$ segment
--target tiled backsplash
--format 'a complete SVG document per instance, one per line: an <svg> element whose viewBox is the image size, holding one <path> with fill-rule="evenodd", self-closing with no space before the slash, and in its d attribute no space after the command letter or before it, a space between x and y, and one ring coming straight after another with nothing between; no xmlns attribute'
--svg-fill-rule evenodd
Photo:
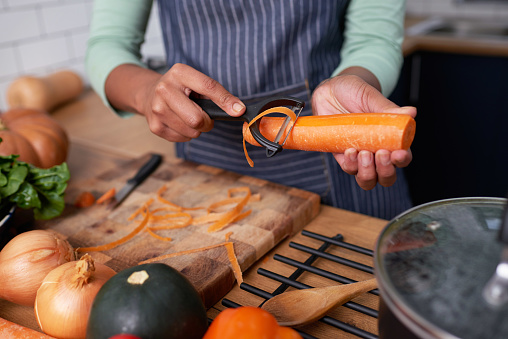
<svg viewBox="0 0 508 339"><path fill-rule="evenodd" d="M503 20L508 21L508 0L504 0L490 1L486 0L465 2L460 0L407 0L406 5L406 12L411 15L434 16L450 17L471 18L480 18L496 20Z"/></svg>
<svg viewBox="0 0 508 339"><path fill-rule="evenodd" d="M88 83L84 68L84 60L93 0L0 0L0 111L7 110L5 95L7 88L14 79L22 75L31 75L42 76L61 69L70 69L75 71L83 77L84 81ZM491 3L461 3L456 0L407 0L407 12L412 15L437 16L483 17L488 19L503 20L508 21L508 1ZM145 56L159 58L165 54L160 40L161 36L155 3L149 24L146 41L142 48Z"/></svg>
<svg viewBox="0 0 508 339"><path fill-rule="evenodd" d="M5 95L8 87L13 80L23 75L43 76L61 69L70 69L81 75L85 83L89 84L85 72L84 61L90 21L93 4L93 0L0 0L0 111L7 110ZM143 54L152 57L163 57L164 51L160 38L161 37L156 5L155 4L149 24L146 41L143 47Z"/></svg>

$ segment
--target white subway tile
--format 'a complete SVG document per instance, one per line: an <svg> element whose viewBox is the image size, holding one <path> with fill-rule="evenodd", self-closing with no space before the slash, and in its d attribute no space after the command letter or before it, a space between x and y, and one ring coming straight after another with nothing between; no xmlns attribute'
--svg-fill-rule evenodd
<svg viewBox="0 0 508 339"><path fill-rule="evenodd" d="M10 8L23 7L28 6L32 6L50 3L55 2L55 0L4 0Z"/></svg>
<svg viewBox="0 0 508 339"><path fill-rule="evenodd" d="M152 12L148 23L146 33L146 37L161 37L162 35L159 18L157 13Z"/></svg>
<svg viewBox="0 0 508 339"><path fill-rule="evenodd" d="M418 16L425 12L425 4L424 2L416 1L415 0L411 1L408 0L406 3L406 13L410 15L413 15Z"/></svg>
<svg viewBox="0 0 508 339"><path fill-rule="evenodd" d="M0 78L11 76L15 76L19 71L18 63L16 61L16 55L14 49L10 48L0 48L0 60L3 60L0 63Z"/></svg>
<svg viewBox="0 0 508 339"><path fill-rule="evenodd" d="M90 86L90 82L87 74L85 68L84 63L82 59L78 60L76 60L66 65L65 69L68 69L73 71L80 76L82 80L85 87L89 87Z"/></svg>
<svg viewBox="0 0 508 339"><path fill-rule="evenodd" d="M436 16L459 17L475 18L480 19L503 18L508 18L508 4L500 3L490 3L470 2L466 3L455 0L407 0L407 12L412 15L419 16Z"/></svg>
<svg viewBox="0 0 508 339"><path fill-rule="evenodd" d="M40 33L39 23L35 9L28 9L26 10L8 10L0 12L0 43L11 42L23 39L37 37Z"/></svg>
<svg viewBox="0 0 508 339"><path fill-rule="evenodd" d="M0 48L0 78L11 76L15 76L19 71L18 65L16 61L16 57L15 52L13 48L9 47L10 48Z"/></svg>
<svg viewBox="0 0 508 339"><path fill-rule="evenodd" d="M145 57L165 57L165 52L164 47L162 41L158 40L154 40L152 41L146 41L141 47L141 52L144 58Z"/></svg>
<svg viewBox="0 0 508 339"><path fill-rule="evenodd" d="M49 65L63 63L70 59L69 49L64 36L56 38L45 38L37 41L24 44L19 46L23 70L28 71L49 66Z"/></svg>
<svg viewBox="0 0 508 339"><path fill-rule="evenodd" d="M90 22L92 17L93 7L93 0L89 0L84 3L85 7L85 13L84 13L86 16L87 22Z"/></svg>
<svg viewBox="0 0 508 339"><path fill-rule="evenodd" d="M10 80L8 81L0 81L0 112L3 112L7 110L8 108L6 97L6 92L9 85L11 81Z"/></svg>
<svg viewBox="0 0 508 339"><path fill-rule="evenodd" d="M86 16L86 8L84 3L68 3L64 5L43 7L41 11L44 25L48 34L65 31L77 28L86 27L88 26L89 22Z"/></svg>
<svg viewBox="0 0 508 339"><path fill-rule="evenodd" d="M157 6L156 2L154 2L150 16L145 36L145 43L141 47L141 52L143 56L148 57L164 57L165 53L163 42L162 33L160 25L158 6Z"/></svg>
<svg viewBox="0 0 508 339"><path fill-rule="evenodd" d="M86 53L87 42L89 35L89 34L88 30L87 30L80 33L75 33L69 36L68 39L71 45L72 50L72 54L74 58L84 58Z"/></svg>

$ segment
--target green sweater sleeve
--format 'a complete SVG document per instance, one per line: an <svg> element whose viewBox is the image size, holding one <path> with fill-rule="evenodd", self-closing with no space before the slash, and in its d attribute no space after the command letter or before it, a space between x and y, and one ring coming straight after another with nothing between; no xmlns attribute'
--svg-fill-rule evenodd
<svg viewBox="0 0 508 339"><path fill-rule="evenodd" d="M109 103L105 94L105 81L112 70L122 64L135 64L145 68L140 51L141 45L144 41L144 37L152 5L153 0L95 0L90 28L90 35L87 45L85 64L92 88L96 91L106 105L121 116L128 116L132 113L115 110Z"/></svg>
<svg viewBox="0 0 508 339"><path fill-rule="evenodd" d="M367 69L375 75L381 84L382 93L386 96L390 95L397 83L403 61L401 46L404 36L405 0L351 0L346 15L345 39L341 53L341 63L331 76L335 76L348 67L359 66Z"/></svg>

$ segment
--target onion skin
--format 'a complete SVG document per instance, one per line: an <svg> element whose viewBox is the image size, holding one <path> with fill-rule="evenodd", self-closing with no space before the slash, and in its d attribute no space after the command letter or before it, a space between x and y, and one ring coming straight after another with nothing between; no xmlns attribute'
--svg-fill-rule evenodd
<svg viewBox="0 0 508 339"><path fill-rule="evenodd" d="M14 303L33 307L35 300L37 291L46 275L52 270L62 264L75 260L75 253L73 247L59 234L53 231L47 230L34 230L19 234L6 244L0 253L0 298L10 301Z"/></svg>
<svg viewBox="0 0 508 339"><path fill-rule="evenodd" d="M85 254L79 261L68 262L52 270L44 279L37 293L34 309L36 318L41 329L47 334L61 339L70 338L85 338L89 315L95 296L106 281L116 274L113 269L101 263L95 263L89 255Z"/></svg>

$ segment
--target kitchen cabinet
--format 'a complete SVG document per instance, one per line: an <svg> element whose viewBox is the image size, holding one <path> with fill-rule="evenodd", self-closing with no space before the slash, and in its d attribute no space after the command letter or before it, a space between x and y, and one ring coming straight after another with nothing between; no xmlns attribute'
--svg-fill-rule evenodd
<svg viewBox="0 0 508 339"><path fill-rule="evenodd" d="M416 136L412 146L413 162L405 169L408 179L413 202L417 204L440 199L470 196L486 196L505 197L508 190L508 126L508 57L494 56L418 51L406 57L400 79L391 99L399 105L412 105L418 108Z"/></svg>

